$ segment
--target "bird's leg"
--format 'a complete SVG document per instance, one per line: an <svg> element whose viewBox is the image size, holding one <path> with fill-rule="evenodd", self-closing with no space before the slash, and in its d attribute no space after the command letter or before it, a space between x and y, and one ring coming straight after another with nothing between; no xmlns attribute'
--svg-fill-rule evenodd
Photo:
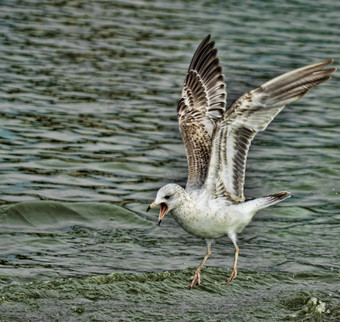
<svg viewBox="0 0 340 322"><path fill-rule="evenodd" d="M237 277L237 264L239 251L239 247L237 246L236 239L236 234L231 234L233 235L229 235L229 237L232 241L235 247L235 254L233 268L232 272L229 278L227 279L226 284L227 285L234 279Z"/></svg>
<svg viewBox="0 0 340 322"><path fill-rule="evenodd" d="M237 263L239 251L239 248L236 244L235 246L235 254L233 268L232 272L230 276L226 282L226 285L228 285L231 281L237 277Z"/></svg>
<svg viewBox="0 0 340 322"><path fill-rule="evenodd" d="M199 285L200 285L200 271L202 267L206 261L209 257L211 253L211 245L212 241L210 240L206 240L207 246L207 250L206 254L204 258L196 270L194 274L193 280L192 281L190 285L189 284L189 289L192 289L194 286Z"/></svg>

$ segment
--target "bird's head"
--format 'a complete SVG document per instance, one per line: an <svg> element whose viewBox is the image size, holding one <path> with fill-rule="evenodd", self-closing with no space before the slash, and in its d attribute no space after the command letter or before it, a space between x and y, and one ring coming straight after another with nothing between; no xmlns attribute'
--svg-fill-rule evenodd
<svg viewBox="0 0 340 322"><path fill-rule="evenodd" d="M156 206L160 205L160 209L158 225L160 225L162 220L167 213L177 207L181 202L184 194L185 194L185 190L180 186L176 184L167 184L158 190L155 201L149 205L146 211L148 212L150 209Z"/></svg>

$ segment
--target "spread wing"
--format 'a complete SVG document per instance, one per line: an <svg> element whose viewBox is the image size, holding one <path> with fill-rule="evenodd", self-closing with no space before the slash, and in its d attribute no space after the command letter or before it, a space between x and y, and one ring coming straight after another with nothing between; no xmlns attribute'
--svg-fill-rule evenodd
<svg viewBox="0 0 340 322"><path fill-rule="evenodd" d="M305 95L309 89L322 83L330 79L330 75L336 70L335 68L325 69L334 60L328 60L303 67L282 75L245 94L234 103L224 114L216 130L213 141L212 155L207 179L206 183L208 191L215 197L222 196L233 202L238 202L244 200L243 190L247 155L252 140L259 131L265 130L272 120L286 105L299 99Z"/></svg>
<svg viewBox="0 0 340 322"><path fill-rule="evenodd" d="M226 104L226 87L217 56L217 49L214 48L214 42L210 42L210 34L200 44L195 53L190 64L185 80L182 92L182 98L179 102L177 111L180 130L186 151L188 163L188 177L186 189L191 190L199 189L205 183L211 153L212 137L217 121L222 118Z"/></svg>

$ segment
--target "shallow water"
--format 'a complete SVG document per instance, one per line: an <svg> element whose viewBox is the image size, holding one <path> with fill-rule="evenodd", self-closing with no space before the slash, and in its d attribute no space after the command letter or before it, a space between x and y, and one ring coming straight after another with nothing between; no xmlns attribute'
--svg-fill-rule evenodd
<svg viewBox="0 0 340 322"><path fill-rule="evenodd" d="M328 82L312 90L306 97L285 109L264 132L257 136L249 153L245 190L247 198L285 190L294 196L275 207L259 212L240 236L239 276L227 288L222 284L230 273L233 259L233 246L226 237L213 243L212 255L202 273L202 286L187 291L194 270L205 253L205 242L183 232L170 216L157 226L157 211L146 214L145 209L153 199L158 188L169 182L186 183L186 158L177 126L176 107L186 70L196 46L210 32L218 45L220 61L227 79L229 105L240 95L279 74L304 65L329 58L337 59L340 48L338 35L340 6L332 1L257 2L181 1L100 1L84 3L79 1L5 1L0 11L1 22L0 97L0 286L0 316L2 320L163 320L172 321L259 320L340 321L339 184L340 169L339 156L340 115L337 74Z"/></svg>

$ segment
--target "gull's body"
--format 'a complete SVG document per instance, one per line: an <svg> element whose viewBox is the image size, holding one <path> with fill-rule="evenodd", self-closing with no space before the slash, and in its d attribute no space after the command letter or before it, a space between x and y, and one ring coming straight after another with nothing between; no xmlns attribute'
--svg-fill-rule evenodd
<svg viewBox="0 0 340 322"><path fill-rule="evenodd" d="M231 239L235 247L235 256L232 274L227 281L227 284L237 276L237 262L239 251L237 244L237 236L249 223L256 212L290 197L289 192L281 192L258 198L245 199L243 192L247 154L252 140L259 131L264 131L274 117L288 104L297 100L306 94L309 89L329 79L335 68L323 69L333 61L329 60L301 68L277 77L239 98L230 108L226 110L226 87L214 44L208 35L198 47L190 64L177 110L180 130L185 145L188 162L188 179L185 189L176 184L168 184L159 190L155 200L148 209L160 204L159 225L167 212L171 213L180 226L189 233L205 239L207 243L207 253L196 271L189 288L200 284L200 270L210 255L211 242L215 239L227 236Z"/></svg>
<svg viewBox="0 0 340 322"><path fill-rule="evenodd" d="M250 222L255 212L268 206L268 202L276 202L280 201L276 195L273 197L269 196L262 198L258 198L244 202L235 204L231 204L222 198L218 199L210 199L205 190L190 194L186 190L179 186L166 185L173 189L177 189L178 193L181 194L180 201L176 207L171 212L171 213L180 226L189 233L202 238L211 239L215 239L223 237L227 235L231 236L235 233L241 232L246 225ZM284 192L282 197L287 196Z"/></svg>

